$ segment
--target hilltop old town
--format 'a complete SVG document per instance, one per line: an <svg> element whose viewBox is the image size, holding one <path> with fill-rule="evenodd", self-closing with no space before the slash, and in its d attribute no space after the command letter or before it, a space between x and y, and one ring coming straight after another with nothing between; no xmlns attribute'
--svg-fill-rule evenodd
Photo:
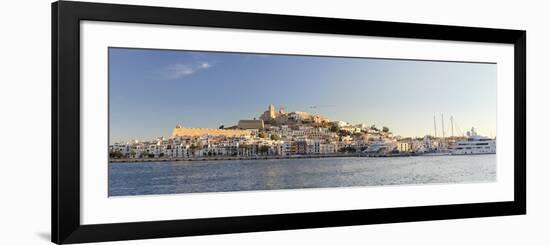
<svg viewBox="0 0 550 245"><path fill-rule="evenodd" d="M261 114L259 118L240 120L237 125L229 127L209 128L186 128L177 124L169 138L162 137L148 141L133 140L129 142L119 142L109 145L109 161L125 161L132 160L136 161L160 159L177 160L190 160L276 158L339 156L365 154L371 156L392 156L425 154L437 152L444 148L453 141L464 139L464 137L446 137L426 136L419 138L405 138L394 136L388 127L379 127L372 125L358 124L354 125L343 121L331 121L326 117L298 111L286 112L283 107L277 111L274 105L269 105L267 110Z"/></svg>

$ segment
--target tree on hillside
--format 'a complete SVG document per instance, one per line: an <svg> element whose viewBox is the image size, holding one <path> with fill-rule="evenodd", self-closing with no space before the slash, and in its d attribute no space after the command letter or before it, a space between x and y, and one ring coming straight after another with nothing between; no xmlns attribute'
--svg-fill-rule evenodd
<svg viewBox="0 0 550 245"><path fill-rule="evenodd" d="M386 133L390 132L389 131L389 128L385 126L384 125L382 131Z"/></svg>
<svg viewBox="0 0 550 245"><path fill-rule="evenodd" d="M339 130L339 133L337 133L341 136L348 136L352 134L348 131L344 130Z"/></svg>

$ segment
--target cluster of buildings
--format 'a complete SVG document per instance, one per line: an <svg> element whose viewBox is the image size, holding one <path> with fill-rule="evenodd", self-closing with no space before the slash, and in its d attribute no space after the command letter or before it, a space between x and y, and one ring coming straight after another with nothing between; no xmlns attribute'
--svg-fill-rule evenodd
<svg viewBox="0 0 550 245"><path fill-rule="evenodd" d="M331 121L327 118L319 115L311 115L305 112L286 112L281 108L278 112L271 104L266 111L258 119L246 120L240 120L236 126L215 129L209 128L186 128L179 125L174 128L169 138L160 138L148 141L134 141L110 144L109 148L110 158L187 158L224 157L283 156L308 155L321 155L355 153L384 154L403 152L408 153L430 151L442 146L440 142L428 136L416 139L395 137L386 127L380 129L362 124L354 125L341 121Z"/></svg>

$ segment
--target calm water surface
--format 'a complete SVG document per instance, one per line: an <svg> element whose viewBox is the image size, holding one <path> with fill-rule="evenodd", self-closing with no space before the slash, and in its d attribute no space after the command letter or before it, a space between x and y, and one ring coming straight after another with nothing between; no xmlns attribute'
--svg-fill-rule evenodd
<svg viewBox="0 0 550 245"><path fill-rule="evenodd" d="M109 196L210 192L307 188L365 186L444 183L483 182L496 181L496 155L491 155L455 156L430 156L379 158L350 157L340 158L252 160L173 162L119 163L109 163Z"/></svg>

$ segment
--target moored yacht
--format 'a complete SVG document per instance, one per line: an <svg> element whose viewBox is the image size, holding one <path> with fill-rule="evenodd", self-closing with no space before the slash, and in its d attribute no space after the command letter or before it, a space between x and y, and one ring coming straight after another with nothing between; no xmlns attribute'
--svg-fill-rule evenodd
<svg viewBox="0 0 550 245"><path fill-rule="evenodd" d="M489 137L479 136L472 127L471 131L467 132L467 139L462 141L456 141L453 145L449 147L449 152L453 155L458 155L481 154L496 154L496 139L488 138Z"/></svg>
<svg viewBox="0 0 550 245"><path fill-rule="evenodd" d="M395 149L396 147L394 143L389 141L382 140L378 140L378 141L371 142L368 146L362 153L370 154L374 154L387 153Z"/></svg>

